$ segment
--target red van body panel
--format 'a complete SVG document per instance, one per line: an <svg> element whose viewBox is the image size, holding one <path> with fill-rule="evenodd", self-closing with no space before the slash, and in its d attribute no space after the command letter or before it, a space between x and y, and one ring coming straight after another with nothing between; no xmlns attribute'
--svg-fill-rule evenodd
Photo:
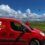
<svg viewBox="0 0 45 45"><path fill-rule="evenodd" d="M33 39L39 39L37 40L41 41L45 40L45 34L44 36L40 34L41 31L37 29L33 29L33 31L28 25L24 24L23 24L27 29L29 31L26 32L13 30L11 27L10 23L12 20L15 24L15 22L19 24L22 24L22 22L18 20L14 19L4 18L0 18L0 44L5 45L9 45L7 44L12 45L29 45L29 42Z"/></svg>

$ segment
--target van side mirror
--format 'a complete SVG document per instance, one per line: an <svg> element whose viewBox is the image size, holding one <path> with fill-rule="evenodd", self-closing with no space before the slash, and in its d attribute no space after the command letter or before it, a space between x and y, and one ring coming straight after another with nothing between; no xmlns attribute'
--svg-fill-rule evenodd
<svg viewBox="0 0 45 45"><path fill-rule="evenodd" d="M30 26L30 22L28 22L24 23L28 26Z"/></svg>

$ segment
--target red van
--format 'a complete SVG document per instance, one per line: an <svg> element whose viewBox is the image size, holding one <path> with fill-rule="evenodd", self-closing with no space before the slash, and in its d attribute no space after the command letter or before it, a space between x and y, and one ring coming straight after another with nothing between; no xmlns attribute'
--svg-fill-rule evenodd
<svg viewBox="0 0 45 45"><path fill-rule="evenodd" d="M5 18L0 18L0 45L45 45L45 34L41 31L37 29L33 28L32 28L29 26L20 21L15 19Z"/></svg>

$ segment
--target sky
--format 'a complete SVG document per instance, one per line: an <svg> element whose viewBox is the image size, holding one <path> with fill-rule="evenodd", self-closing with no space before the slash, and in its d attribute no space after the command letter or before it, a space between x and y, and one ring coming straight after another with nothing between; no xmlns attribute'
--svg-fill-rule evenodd
<svg viewBox="0 0 45 45"><path fill-rule="evenodd" d="M24 12L26 12L24 11L28 8L32 10L32 12L33 12L40 14L44 13L45 11L45 0L0 0L0 4L4 4L8 5L12 8L16 10L20 10ZM41 13L39 13L39 12L40 12Z"/></svg>
<svg viewBox="0 0 45 45"><path fill-rule="evenodd" d="M1 12L0 10L0 16L8 16L10 17L11 16L15 18L18 18L22 20L23 19L24 20L25 19L29 20L27 19L32 20L44 21L45 19L45 0L0 0L0 8ZM9 12L10 12L10 13L9 14ZM4 14L5 15L3 15L3 14Z"/></svg>

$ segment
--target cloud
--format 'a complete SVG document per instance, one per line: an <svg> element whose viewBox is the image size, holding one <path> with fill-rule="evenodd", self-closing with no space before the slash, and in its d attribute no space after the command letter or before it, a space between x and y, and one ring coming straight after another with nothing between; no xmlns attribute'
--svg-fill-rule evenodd
<svg viewBox="0 0 45 45"><path fill-rule="evenodd" d="M27 21L25 20L30 21L28 20L33 21L44 21L45 19L45 13L41 15L35 14L37 13L32 13L30 9L28 8L24 13L20 10L17 10L17 11L11 8L10 6L2 4L1 6L0 4L0 17L6 17L15 18L20 20L24 20Z"/></svg>
<svg viewBox="0 0 45 45"><path fill-rule="evenodd" d="M27 14L31 14L31 10L28 8L26 11Z"/></svg>

